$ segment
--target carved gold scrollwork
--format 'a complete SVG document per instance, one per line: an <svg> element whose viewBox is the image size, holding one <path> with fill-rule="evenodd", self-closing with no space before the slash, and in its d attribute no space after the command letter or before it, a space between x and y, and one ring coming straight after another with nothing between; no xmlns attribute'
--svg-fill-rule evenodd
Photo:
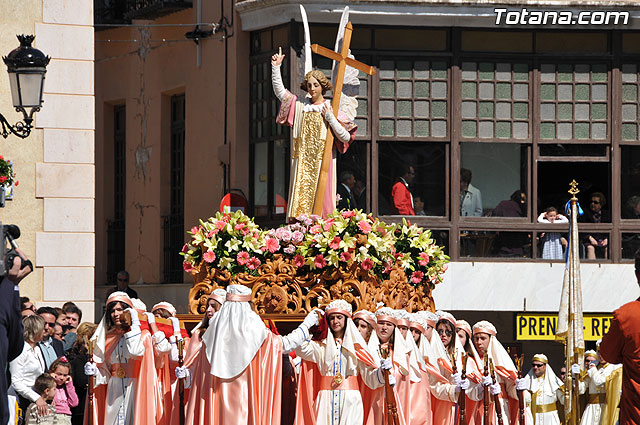
<svg viewBox="0 0 640 425"><path fill-rule="evenodd" d="M195 281L189 295L190 314L203 314L206 309L207 297L216 287L225 287L229 284L241 284L251 288L255 310L260 314L306 314L314 308L325 306L334 299L344 299L352 305L354 311L365 309L375 312L378 302L395 309L403 308L409 311L426 310L434 311L435 307L430 288L426 286L415 287L409 283L403 270L397 265L392 268L389 279L381 281L375 276L354 263L347 268L327 268L320 273L296 268L285 256L277 255L272 259L268 260L258 268L257 275L243 273L232 277L227 270L208 269L204 262L191 271Z"/></svg>

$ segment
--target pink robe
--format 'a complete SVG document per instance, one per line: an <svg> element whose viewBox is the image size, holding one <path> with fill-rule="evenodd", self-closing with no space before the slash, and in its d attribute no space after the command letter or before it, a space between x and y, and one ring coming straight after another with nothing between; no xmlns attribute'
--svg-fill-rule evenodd
<svg viewBox="0 0 640 425"><path fill-rule="evenodd" d="M269 333L248 367L239 375L231 379L220 379L210 373L211 368L205 350L200 350L199 355L193 361L190 368L193 381L187 405L186 419L185 424L191 425L280 425L282 365L282 341L279 336Z"/></svg>

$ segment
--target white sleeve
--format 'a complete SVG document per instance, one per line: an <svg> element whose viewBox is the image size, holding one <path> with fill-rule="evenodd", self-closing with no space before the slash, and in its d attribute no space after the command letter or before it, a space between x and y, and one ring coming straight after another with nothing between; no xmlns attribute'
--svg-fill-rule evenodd
<svg viewBox="0 0 640 425"><path fill-rule="evenodd" d="M171 349L171 345L162 331L158 331L152 335L154 350L156 354L161 354L168 353Z"/></svg>
<svg viewBox="0 0 640 425"><path fill-rule="evenodd" d="M596 367L590 367L587 372L589 377L594 383L596 386L600 386L604 384L606 381L606 375L604 371L604 368L599 369Z"/></svg>
<svg viewBox="0 0 640 425"><path fill-rule="evenodd" d="M272 84L274 92L277 98L281 101L286 93L286 90L282 81L281 73L280 69L282 65L276 65L278 66L272 64Z"/></svg>
<svg viewBox="0 0 640 425"><path fill-rule="evenodd" d="M477 189L477 193L474 201L476 205L474 210L475 216L482 216L483 212L481 191Z"/></svg>
<svg viewBox="0 0 640 425"><path fill-rule="evenodd" d="M10 362L9 367L11 374L11 385L19 395L34 402L41 396L32 389L31 385L28 385L25 380L24 373L25 366L28 361L28 352L23 349L23 351L17 358Z"/></svg>
<svg viewBox="0 0 640 425"><path fill-rule="evenodd" d="M537 221L540 223L549 223L549 221L545 218L545 214L543 211L538 217Z"/></svg>
<svg viewBox="0 0 640 425"><path fill-rule="evenodd" d="M341 141L345 143L349 141L350 137L349 133L342 125L337 119L334 114L330 113L325 114L325 118L331 127L336 137Z"/></svg>
<svg viewBox="0 0 640 425"><path fill-rule="evenodd" d="M283 344L283 353L287 354L301 346L303 342L310 340L310 335L308 330L305 325L301 325L289 334L285 336L279 336L282 340Z"/></svg>
<svg viewBox="0 0 640 425"><path fill-rule="evenodd" d="M131 330L123 335L123 338L125 338L125 346L129 354L134 357L139 357L144 355L145 350L144 345L142 341L142 336L140 328L136 325L131 326Z"/></svg>

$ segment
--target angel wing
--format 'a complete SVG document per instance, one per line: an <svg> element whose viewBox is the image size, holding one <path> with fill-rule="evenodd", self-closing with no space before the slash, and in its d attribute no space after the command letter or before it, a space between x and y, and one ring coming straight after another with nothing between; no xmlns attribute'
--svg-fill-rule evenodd
<svg viewBox="0 0 640 425"><path fill-rule="evenodd" d="M358 77L359 73L357 69L347 66L345 72L342 90L342 94L340 100L340 110L348 116L351 120L355 120L358 103L356 97L359 93L360 82ZM344 36L345 28L349 20L349 7L345 6L342 14L335 45L334 51L340 52L342 47ZM332 68L332 81L334 85L337 77L337 69L335 61ZM348 57L354 58L349 49Z"/></svg>
<svg viewBox="0 0 640 425"><path fill-rule="evenodd" d="M305 39L299 63L300 68L299 70L300 76L299 81L303 81L305 76L308 72L312 70L312 55L311 48L310 33L307 15L305 10L302 4L300 4L300 11L301 13L304 31L304 37Z"/></svg>

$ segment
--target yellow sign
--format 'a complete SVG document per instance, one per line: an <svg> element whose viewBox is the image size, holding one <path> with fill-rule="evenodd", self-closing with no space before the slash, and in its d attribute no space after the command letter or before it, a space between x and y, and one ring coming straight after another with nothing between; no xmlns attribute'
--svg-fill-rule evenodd
<svg viewBox="0 0 640 425"><path fill-rule="evenodd" d="M516 330L517 340L555 340L555 333L557 322L557 314L516 314ZM595 341L601 338L608 332L612 319L612 315L583 315L584 333L585 341Z"/></svg>

